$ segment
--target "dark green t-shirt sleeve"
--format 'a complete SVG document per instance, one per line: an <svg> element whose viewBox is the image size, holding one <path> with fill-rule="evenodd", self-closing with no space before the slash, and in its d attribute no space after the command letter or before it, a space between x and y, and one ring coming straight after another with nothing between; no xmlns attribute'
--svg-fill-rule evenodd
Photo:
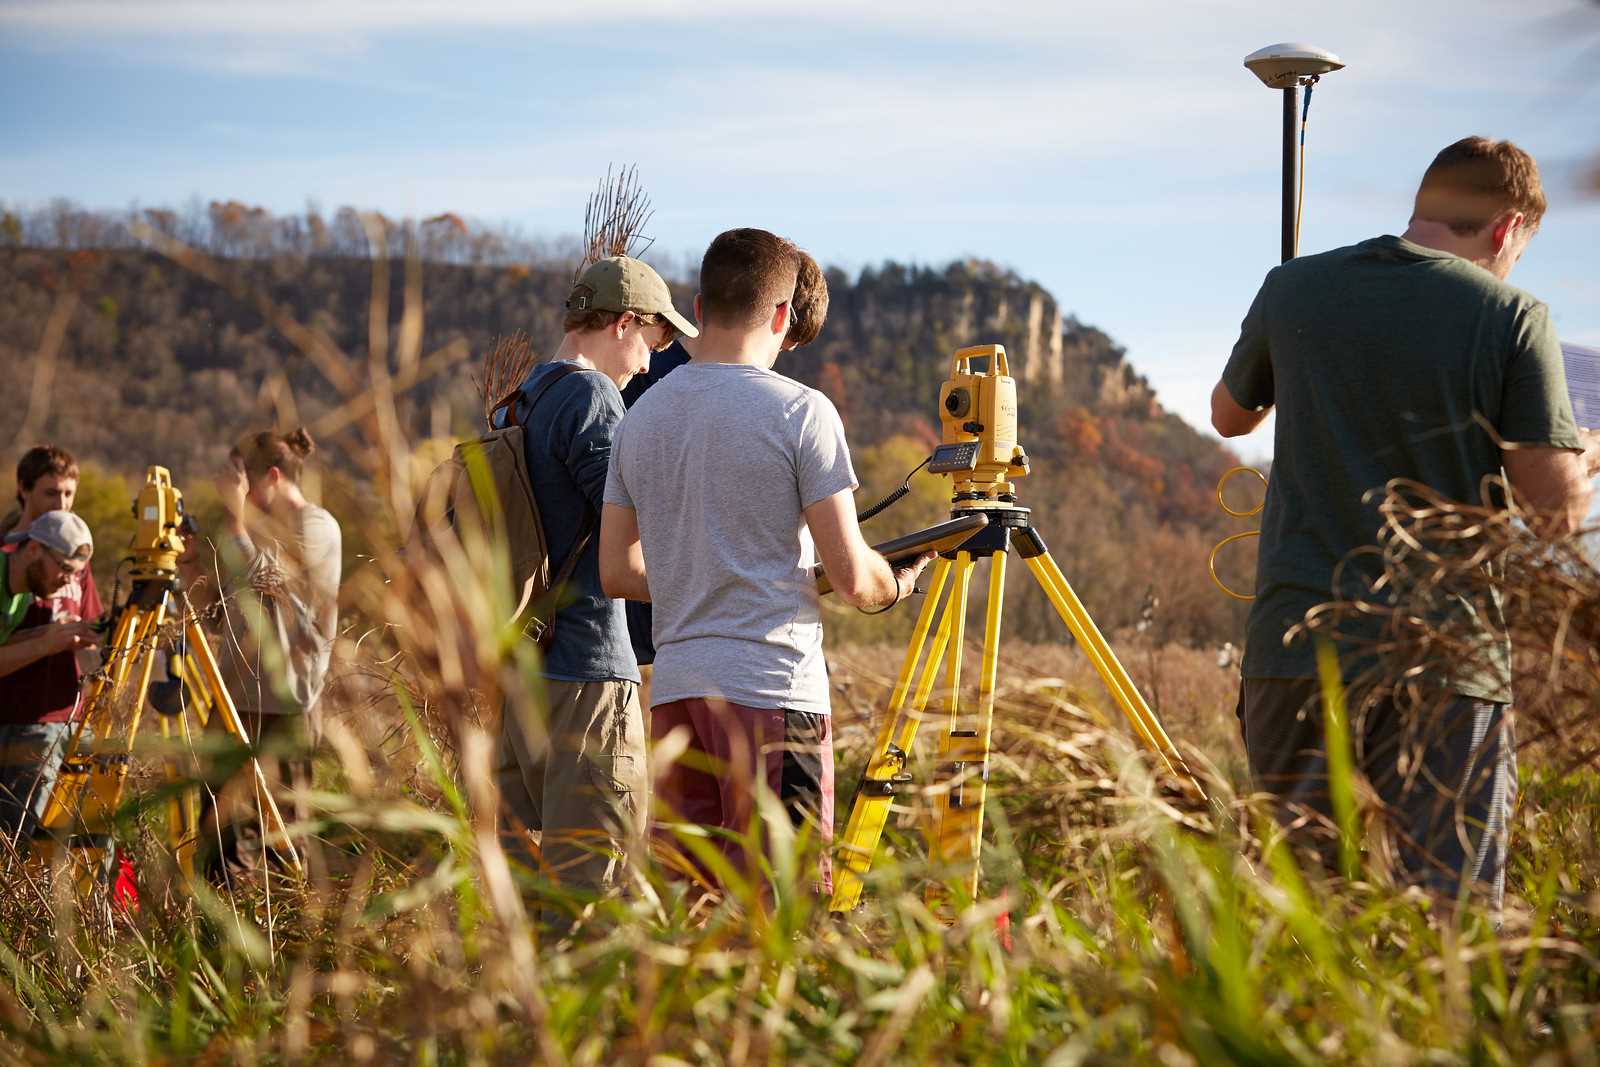
<svg viewBox="0 0 1600 1067"><path fill-rule="evenodd" d="M1247 410L1258 410L1274 403L1274 382L1270 354L1266 307L1273 274L1269 272L1241 325L1241 331L1223 373L1222 381L1235 402Z"/></svg>
<svg viewBox="0 0 1600 1067"><path fill-rule="evenodd" d="M1563 353L1545 305L1531 302L1516 318L1510 338L1511 353L1506 366L1498 433L1506 443L1581 449L1566 380Z"/></svg>

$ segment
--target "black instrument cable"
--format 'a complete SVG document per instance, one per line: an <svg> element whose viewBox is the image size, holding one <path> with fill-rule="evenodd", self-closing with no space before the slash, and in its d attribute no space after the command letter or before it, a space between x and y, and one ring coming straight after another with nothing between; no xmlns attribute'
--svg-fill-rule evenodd
<svg viewBox="0 0 1600 1067"><path fill-rule="evenodd" d="M873 505L857 514L858 523L865 523L891 506L910 493L910 483L912 478L931 461L931 455L921 462L906 476L901 485L887 496Z"/></svg>

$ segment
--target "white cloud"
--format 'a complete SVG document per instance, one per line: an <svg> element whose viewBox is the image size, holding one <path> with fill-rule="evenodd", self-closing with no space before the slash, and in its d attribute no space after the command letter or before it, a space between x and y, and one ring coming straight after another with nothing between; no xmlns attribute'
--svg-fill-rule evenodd
<svg viewBox="0 0 1600 1067"><path fill-rule="evenodd" d="M772 27L835 21L894 26L908 33L955 33L967 38L1028 38L1043 32L1092 37L1114 27L1134 27L1157 14L1167 29L1179 23L1209 27L1228 14L1247 14L1252 5L1241 0L1176 5L1155 0L1135 0L1115 6L1070 4L1039 0L1008 4L1003 11L978 12L966 5L925 3L920 0L883 0L867 6L854 0L815 0L790 13L753 0L608 0L601 20L596 6L543 0L237 0L222 4L210 0L18 0L0 9L0 21L37 29L130 34L183 34L231 33L286 37L322 33L384 32L422 29L532 27L560 24L719 21L735 16L755 17Z"/></svg>
<svg viewBox="0 0 1600 1067"><path fill-rule="evenodd" d="M114 36L193 36L228 35L315 41L324 36L450 29L505 29L590 24L612 26L646 23L745 24L753 36L782 35L829 24L887 28L906 38L942 37L960 41L1074 42L1104 50L1105 58L1156 83L1177 84L1206 41L1226 41L1236 51L1241 43L1316 37L1340 52L1339 40L1361 39L1362 50L1345 58L1394 71L1412 69L1417 39L1469 35L1491 22L1515 21L1525 26L1549 26L1548 35L1581 33L1583 0L1523 0L1514 8L1497 0L1459 0L1449 3L1395 5L1387 0L1353 0L1325 7L1296 9L1291 16L1248 0L1126 0L1118 4L1061 3L1057 0L1024 0L981 11L965 4L931 4L921 0L812 0L802 8L785 9L755 0L610 0L602 6L546 0L208 0L17 0L0 7L0 23L37 31ZM983 70L961 72L981 79Z"/></svg>

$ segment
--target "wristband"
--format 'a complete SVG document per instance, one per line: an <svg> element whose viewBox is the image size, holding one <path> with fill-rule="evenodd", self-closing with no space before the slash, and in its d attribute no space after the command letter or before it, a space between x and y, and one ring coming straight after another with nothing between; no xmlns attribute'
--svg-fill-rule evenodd
<svg viewBox="0 0 1600 1067"><path fill-rule="evenodd" d="M896 594L895 599L885 606L870 611L862 610L861 614L872 615L880 614L889 610L898 604L904 597L901 591L898 578L898 571L892 570L892 577L895 583L896 589Z"/></svg>

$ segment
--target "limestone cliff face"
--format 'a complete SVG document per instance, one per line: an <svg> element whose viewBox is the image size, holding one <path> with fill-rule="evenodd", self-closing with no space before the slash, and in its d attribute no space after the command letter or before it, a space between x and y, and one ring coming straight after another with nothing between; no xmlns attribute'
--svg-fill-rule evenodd
<svg viewBox="0 0 1600 1067"><path fill-rule="evenodd" d="M1139 415L1151 418L1159 417L1162 411L1148 380L1136 372L1126 358L1126 351L1100 330L1070 318L1062 335L1063 362L1071 370L1067 381L1068 391L1081 399L1082 406L1108 413Z"/></svg>
<svg viewBox="0 0 1600 1067"><path fill-rule="evenodd" d="M1054 300L1036 292L1028 301L1026 344L1024 350L1026 373L1032 378L1055 384L1062 382L1064 368L1063 359L1062 315Z"/></svg>
<svg viewBox="0 0 1600 1067"><path fill-rule="evenodd" d="M994 336L1021 337L1020 342L1008 346L1007 350L1013 375L1031 385L1060 386L1063 381L1063 316L1053 297L1037 285L1028 284L1019 291L1013 287L996 287L979 284L962 292L958 332L975 337Z"/></svg>
<svg viewBox="0 0 1600 1067"><path fill-rule="evenodd" d="M949 354L966 345L997 343L1005 345L1014 377L1048 402L1112 413L1154 417L1162 411L1148 382L1128 365L1125 350L1102 331L1064 314L1055 297L1041 286L986 261L966 259L937 270L891 264L864 270L854 281L838 270L829 275L833 302L822 340L795 358L796 372L808 378L818 363L835 362L848 374L855 368L875 383L891 379L915 389L934 389L947 371Z"/></svg>

